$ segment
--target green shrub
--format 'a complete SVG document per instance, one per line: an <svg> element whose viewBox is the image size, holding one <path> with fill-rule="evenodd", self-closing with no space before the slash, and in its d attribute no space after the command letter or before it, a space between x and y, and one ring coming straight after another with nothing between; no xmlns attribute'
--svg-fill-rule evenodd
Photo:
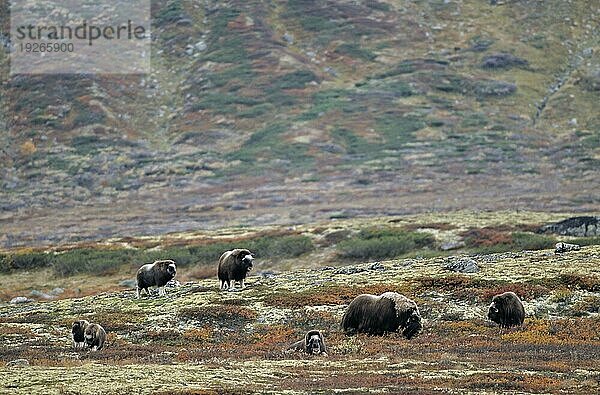
<svg viewBox="0 0 600 395"><path fill-rule="evenodd" d="M520 232L513 232L512 235L512 244L515 249L522 250L536 250L552 248L556 242L556 238L549 236L536 234L532 233Z"/></svg>
<svg viewBox="0 0 600 395"><path fill-rule="evenodd" d="M583 237L577 238L570 240L568 240L568 243L571 243L576 244L581 246L596 245L600 245L600 236L596 236L592 237Z"/></svg>
<svg viewBox="0 0 600 395"><path fill-rule="evenodd" d="M50 255L43 253L26 253L24 254L16 254L0 255L0 272L6 273L15 270L25 270L48 266L50 263Z"/></svg>
<svg viewBox="0 0 600 395"><path fill-rule="evenodd" d="M335 49L336 53L349 56L353 58L366 60L367 61L372 61L378 56L369 50L360 47L360 45L355 43L344 43L340 45Z"/></svg>
<svg viewBox="0 0 600 395"><path fill-rule="evenodd" d="M65 277L82 273L103 275L113 272L121 266L131 261L136 254L136 250L128 249L107 250L93 249L77 249L54 255L52 259L52 267L56 275Z"/></svg>
<svg viewBox="0 0 600 395"><path fill-rule="evenodd" d="M341 258L356 259L374 259L393 258L421 248L433 245L435 239L431 234L419 232L409 232L391 228L369 228L362 229L356 237L343 241L337 245L337 253Z"/></svg>

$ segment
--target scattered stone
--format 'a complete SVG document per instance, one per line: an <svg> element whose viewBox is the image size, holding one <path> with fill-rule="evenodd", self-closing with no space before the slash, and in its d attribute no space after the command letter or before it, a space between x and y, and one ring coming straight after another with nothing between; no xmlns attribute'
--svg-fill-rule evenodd
<svg viewBox="0 0 600 395"><path fill-rule="evenodd" d="M539 232L549 232L561 235L583 237L600 236L600 217L588 216L583 216L579 217L572 217L556 223L543 226L539 229Z"/></svg>
<svg viewBox="0 0 600 395"><path fill-rule="evenodd" d="M259 276L263 278L273 278L277 276L278 275L274 272L269 270L264 270L257 273L258 275Z"/></svg>
<svg viewBox="0 0 600 395"><path fill-rule="evenodd" d="M359 273L366 271L366 270L367 269L353 266L347 266L349 267L344 267L339 269L334 272L334 274L340 274L351 275Z"/></svg>
<svg viewBox="0 0 600 395"><path fill-rule="evenodd" d="M486 56L483 60L481 66L482 68L495 69L506 69L514 67L528 66L528 62L524 59L518 57L508 53L496 53Z"/></svg>
<svg viewBox="0 0 600 395"><path fill-rule="evenodd" d="M207 49L207 45L204 41L200 41L195 44L195 48L199 51L205 51Z"/></svg>
<svg viewBox="0 0 600 395"><path fill-rule="evenodd" d="M39 298L48 300L56 298L55 297L55 296L36 290L32 290L30 293L31 296Z"/></svg>
<svg viewBox="0 0 600 395"><path fill-rule="evenodd" d="M29 364L28 360L24 359L17 359L15 360L10 361L5 365L8 367L16 367L29 366Z"/></svg>
<svg viewBox="0 0 600 395"><path fill-rule="evenodd" d="M19 296L10 300L9 304L19 304L32 302L35 301L31 299L26 297L20 296Z"/></svg>
<svg viewBox="0 0 600 395"><path fill-rule="evenodd" d="M452 240L454 241L450 241L443 243L440 247L440 249L444 251L452 250L464 247L466 242L457 240Z"/></svg>
<svg viewBox="0 0 600 395"><path fill-rule="evenodd" d="M180 282L178 280L174 279L173 279L169 281L165 284L165 287L172 288L176 288L181 286Z"/></svg>
<svg viewBox="0 0 600 395"><path fill-rule="evenodd" d="M293 35L287 32L282 36L285 41L290 45L294 43L294 39Z"/></svg>
<svg viewBox="0 0 600 395"><path fill-rule="evenodd" d="M63 288L57 287L53 289L48 293L51 295L52 295L56 296L61 294L64 293L65 290Z"/></svg>
<svg viewBox="0 0 600 395"><path fill-rule="evenodd" d="M385 269L384 265L380 262L376 262L369 266L369 270L385 270Z"/></svg>
<svg viewBox="0 0 600 395"><path fill-rule="evenodd" d="M473 259L464 257L465 258L455 258L449 261L444 267L445 269L461 273L476 273L480 270L477 264Z"/></svg>
<svg viewBox="0 0 600 395"><path fill-rule="evenodd" d="M580 246L576 244L570 244L568 243L560 242L555 245L555 253L562 253L571 251L580 250Z"/></svg>
<svg viewBox="0 0 600 395"><path fill-rule="evenodd" d="M132 288L130 289L136 288L136 280L132 279L127 279L119 282L118 285L123 287Z"/></svg>

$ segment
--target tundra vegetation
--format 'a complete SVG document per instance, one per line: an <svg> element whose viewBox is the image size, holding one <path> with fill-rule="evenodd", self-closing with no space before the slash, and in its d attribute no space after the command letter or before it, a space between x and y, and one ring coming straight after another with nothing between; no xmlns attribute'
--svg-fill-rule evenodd
<svg viewBox="0 0 600 395"><path fill-rule="evenodd" d="M0 294L0 386L16 394L55 393L146 393L150 394L285 393L404 391L419 394L464 391L475 393L596 393L599 389L600 321L598 314L600 291L599 244L591 242L579 250L557 255L544 239L572 241L572 237L532 233L542 225L565 216L523 212L459 213L337 221L286 228L250 229L245 228L110 241L103 243L53 247L51 251L4 251L4 262L45 262L39 265L5 266L0 277L4 285ZM410 341L395 333L377 337L364 335L344 336L339 324L347 304L360 293L380 294L387 291L402 293L416 302L423 318L424 332ZM134 278L139 256L175 257L173 251L187 251L184 256L202 257L204 248L215 249L213 260L191 260L177 271L181 286L171 290L166 297L134 298L135 291L118 283ZM255 271L247 278L247 289L235 292L220 291L215 271L221 247L244 246L264 242L269 255L256 247ZM526 317L523 327L501 329L484 318L493 295L512 290L524 301ZM389 249L396 257L368 256L356 259L344 256L345 241L378 239L418 241L408 250ZM123 261L110 270L69 273L54 270L54 258L79 252L82 264L96 253L116 254ZM100 323L108 333L107 345L96 353L74 350L71 344L71 324L79 319ZM328 357L313 357L285 350L314 327L322 331L328 344ZM467 256L476 261L480 269L478 273L460 274L443 269L452 255ZM32 289L48 291L57 286L65 290L52 299L20 304L6 303L15 295L29 296ZM439 247L451 240L462 247L445 251ZM11 366L11 361L27 359L29 366ZM499 248L493 252L480 252L480 246ZM95 386L81 386L81 377Z"/></svg>

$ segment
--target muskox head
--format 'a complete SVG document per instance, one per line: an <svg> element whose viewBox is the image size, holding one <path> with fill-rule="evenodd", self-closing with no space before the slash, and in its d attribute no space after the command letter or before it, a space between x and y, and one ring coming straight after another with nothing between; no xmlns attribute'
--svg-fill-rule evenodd
<svg viewBox="0 0 600 395"><path fill-rule="evenodd" d="M241 249L237 254L236 260L238 261L238 262L246 272L252 270L253 266L253 262L255 258L253 257L251 252L250 251L245 249Z"/></svg>
<svg viewBox="0 0 600 395"><path fill-rule="evenodd" d="M523 304L516 294L512 292L505 292L505 293L494 296L488 310L488 319L499 324L502 327L509 327L522 325L524 320L525 314Z"/></svg>
<svg viewBox="0 0 600 395"><path fill-rule="evenodd" d="M155 261L155 265L158 265L159 269L167 274L172 278L175 277L177 271L176 270L176 263L172 260L162 260L158 261Z"/></svg>
<svg viewBox="0 0 600 395"><path fill-rule="evenodd" d="M409 339L414 337L419 334L423 327L420 314L416 305L414 307L407 311L406 315L400 316L400 327L402 331L403 336Z"/></svg>
<svg viewBox="0 0 600 395"><path fill-rule="evenodd" d="M85 329L89 324L89 322L85 320L81 320L73 322L72 327L72 331L73 339L77 342L83 342L84 340L84 333Z"/></svg>
<svg viewBox="0 0 600 395"><path fill-rule="evenodd" d="M323 336L320 331L316 330L312 330L307 333L305 337L305 350L308 354L317 355L322 353L326 353L326 349L324 341Z"/></svg>

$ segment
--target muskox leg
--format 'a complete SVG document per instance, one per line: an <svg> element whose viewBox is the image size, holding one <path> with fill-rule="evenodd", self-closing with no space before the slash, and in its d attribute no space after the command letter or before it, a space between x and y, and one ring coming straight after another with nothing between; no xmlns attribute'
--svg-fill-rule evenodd
<svg viewBox="0 0 600 395"><path fill-rule="evenodd" d="M165 296L166 294L166 292L164 287L165 286L161 287L158 288L159 292L159 296Z"/></svg>
<svg viewBox="0 0 600 395"><path fill-rule="evenodd" d="M136 299L140 299L140 290L139 285L136 289Z"/></svg>
<svg viewBox="0 0 600 395"><path fill-rule="evenodd" d="M240 282L241 289L244 289L245 287L244 280L243 278Z"/></svg>

